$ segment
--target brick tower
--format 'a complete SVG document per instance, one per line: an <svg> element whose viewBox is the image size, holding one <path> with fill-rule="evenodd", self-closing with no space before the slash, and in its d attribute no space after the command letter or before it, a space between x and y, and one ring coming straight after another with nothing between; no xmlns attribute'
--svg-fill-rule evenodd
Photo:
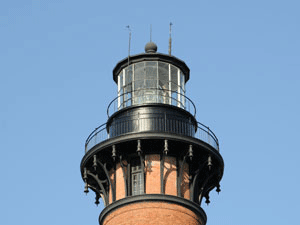
<svg viewBox="0 0 300 225"><path fill-rule="evenodd" d="M196 109L194 104L186 95L185 85L189 78L189 69L185 63L174 56L157 53L157 47L152 41L145 46L145 53L128 57L119 62L113 70L113 78L117 85L118 96L107 107L108 121L94 130L87 139L85 146L85 154L81 163L81 172L85 185L85 192L94 191L96 195L96 205L101 197L105 207L99 217L99 225L163 225L167 224L178 225L186 224L195 225L206 225L206 214L200 206L204 197L209 204L209 192L215 188L218 193L220 189L219 183L223 175L224 163L219 151L218 139L210 129L196 120Z"/></svg>

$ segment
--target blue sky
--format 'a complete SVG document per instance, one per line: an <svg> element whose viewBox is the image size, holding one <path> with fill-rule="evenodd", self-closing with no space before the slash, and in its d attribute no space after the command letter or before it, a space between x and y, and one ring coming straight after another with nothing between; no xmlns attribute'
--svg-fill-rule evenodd
<svg viewBox="0 0 300 225"><path fill-rule="evenodd" d="M13 0L0 2L0 147L2 156L0 160L1 181L0 202L1 215L0 224L6 225L21 224L98 224L98 216L103 206L95 207L92 192L85 196L79 169L80 161L84 154L84 142L91 131L107 119L106 108L116 95L117 90L112 78L112 70L116 63L127 56L128 46L128 32L124 26L130 25L132 30L131 54L143 53L144 46L149 40L149 28L152 23L152 39L158 46L158 52L168 53L168 23L173 22L173 55L185 61L191 70L190 80L187 86L187 94L194 102L197 108L197 119L211 128L220 140L220 150L225 162L225 172L221 184L222 192L211 194L211 204L203 207L208 216L208 225L227 225L298 224L300 177L299 157L300 95L300 58L299 1L293 0L211 1L100 1L56 0L46 1Z"/></svg>

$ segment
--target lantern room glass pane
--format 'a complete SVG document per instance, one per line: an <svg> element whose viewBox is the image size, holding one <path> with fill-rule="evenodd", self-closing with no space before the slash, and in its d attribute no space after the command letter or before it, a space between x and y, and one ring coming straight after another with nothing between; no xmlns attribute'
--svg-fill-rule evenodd
<svg viewBox="0 0 300 225"><path fill-rule="evenodd" d="M132 72L133 74L132 66L129 66L129 67L125 69L125 76L124 80L125 79L124 85L125 89L127 86L132 84Z"/></svg>
<svg viewBox="0 0 300 225"><path fill-rule="evenodd" d="M123 90L123 70L119 75L118 83L119 82L118 84L120 88L119 89L119 95L121 95L121 93Z"/></svg>
<svg viewBox="0 0 300 225"><path fill-rule="evenodd" d="M182 71L180 71L180 80L181 78L180 83L180 87L182 91L182 93L185 93L185 77Z"/></svg>
<svg viewBox="0 0 300 225"><path fill-rule="evenodd" d="M134 73L135 71L134 78L136 80L144 80L145 78L145 65L144 65L145 63L143 62L138 63L134 64Z"/></svg>
<svg viewBox="0 0 300 225"><path fill-rule="evenodd" d="M185 76L180 69L173 65L168 63L157 61L145 61L143 62L135 63L124 69L120 73L118 79L118 109L134 105L150 103L157 103L168 104L183 108L185 107Z"/></svg>
<svg viewBox="0 0 300 225"><path fill-rule="evenodd" d="M157 80L157 62L146 62L145 65L146 63L145 68L145 79L150 80Z"/></svg>
<svg viewBox="0 0 300 225"><path fill-rule="evenodd" d="M182 72L181 70L180 73L180 79L182 80L180 80L181 96L181 100L180 100L183 106L185 107L185 77L183 73Z"/></svg>
<svg viewBox="0 0 300 225"><path fill-rule="evenodd" d="M145 85L147 88L148 89L156 89L157 85L157 80L146 80L145 83L146 81Z"/></svg>
<svg viewBox="0 0 300 225"><path fill-rule="evenodd" d="M158 80L159 80L158 84L158 88L163 90L164 89L169 90L169 64L160 62L158 64Z"/></svg>
<svg viewBox="0 0 300 225"><path fill-rule="evenodd" d="M175 66L171 65L171 90L174 91L178 91L178 70Z"/></svg>

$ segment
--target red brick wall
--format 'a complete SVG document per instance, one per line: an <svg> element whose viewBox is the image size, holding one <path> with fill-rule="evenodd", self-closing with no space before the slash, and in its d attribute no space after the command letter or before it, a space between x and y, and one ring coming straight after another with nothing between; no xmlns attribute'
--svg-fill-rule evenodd
<svg viewBox="0 0 300 225"><path fill-rule="evenodd" d="M116 167L116 200L118 200L124 198L125 198L125 184L123 175L123 171L121 166L119 162ZM126 171L128 170L125 168L124 167L125 171L125 177L127 176ZM126 166L126 164L124 161L123 164L124 162Z"/></svg>
<svg viewBox="0 0 300 225"><path fill-rule="evenodd" d="M157 194L161 193L160 171L160 155L156 154L157 155L152 154L154 155L146 155L145 160L145 172L146 176L145 183L145 188L146 186L145 193L148 194Z"/></svg>
<svg viewBox="0 0 300 225"><path fill-rule="evenodd" d="M184 198L189 199L190 197L189 180L189 166L186 162L184 165L182 177L181 188L181 193Z"/></svg>
<svg viewBox="0 0 300 225"><path fill-rule="evenodd" d="M164 159L165 163L164 164L164 181L165 189L164 187L165 193L165 194L172 195L177 195L177 172L176 159L175 157L165 156Z"/></svg>
<svg viewBox="0 0 300 225"><path fill-rule="evenodd" d="M125 198L125 184L123 175L123 171L121 166L120 163L117 163L116 166L116 172L115 174L114 169L110 170L110 172L109 173L112 184L114 185L114 180L116 175L116 200L118 200L124 198ZM112 203L112 191L110 187L109 188L109 203ZM127 175L127 162L125 161L123 161L125 174L125 178Z"/></svg>
<svg viewBox="0 0 300 225"><path fill-rule="evenodd" d="M160 155L158 154L145 155L145 194L157 194L161 193L160 165ZM164 157L164 161L165 159L163 172L164 186L165 194L177 196L177 179L178 173L176 163L176 157L166 156ZM123 171L119 162L116 166L116 201L125 197L125 188L124 177ZM187 162L184 166L181 187L181 193L184 198L189 199L190 195L189 184L189 168ZM110 170L110 176L113 183L115 176L114 174L114 170ZM112 203L112 193L110 188L109 197L109 203ZM125 166L125 177L127 177L127 167ZM128 165L127 162L123 161L124 165Z"/></svg>
<svg viewBox="0 0 300 225"><path fill-rule="evenodd" d="M204 225L204 223L199 216L190 210L179 205L162 202L139 202L141 203L130 204L116 210L110 213L104 220L103 225Z"/></svg>
<svg viewBox="0 0 300 225"><path fill-rule="evenodd" d="M115 178L114 169L111 169L109 172L110 178L113 185L114 183ZM109 204L112 203L112 190L109 186Z"/></svg>

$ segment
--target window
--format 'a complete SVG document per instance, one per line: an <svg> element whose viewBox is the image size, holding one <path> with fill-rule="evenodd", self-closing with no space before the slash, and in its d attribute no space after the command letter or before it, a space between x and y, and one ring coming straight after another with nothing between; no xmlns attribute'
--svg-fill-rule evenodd
<svg viewBox="0 0 300 225"><path fill-rule="evenodd" d="M137 195L143 194L144 192L144 187L143 180L144 180L142 176L143 176L142 170L140 162L140 160L134 160L136 161L132 162L131 171L131 186L132 196Z"/></svg>

